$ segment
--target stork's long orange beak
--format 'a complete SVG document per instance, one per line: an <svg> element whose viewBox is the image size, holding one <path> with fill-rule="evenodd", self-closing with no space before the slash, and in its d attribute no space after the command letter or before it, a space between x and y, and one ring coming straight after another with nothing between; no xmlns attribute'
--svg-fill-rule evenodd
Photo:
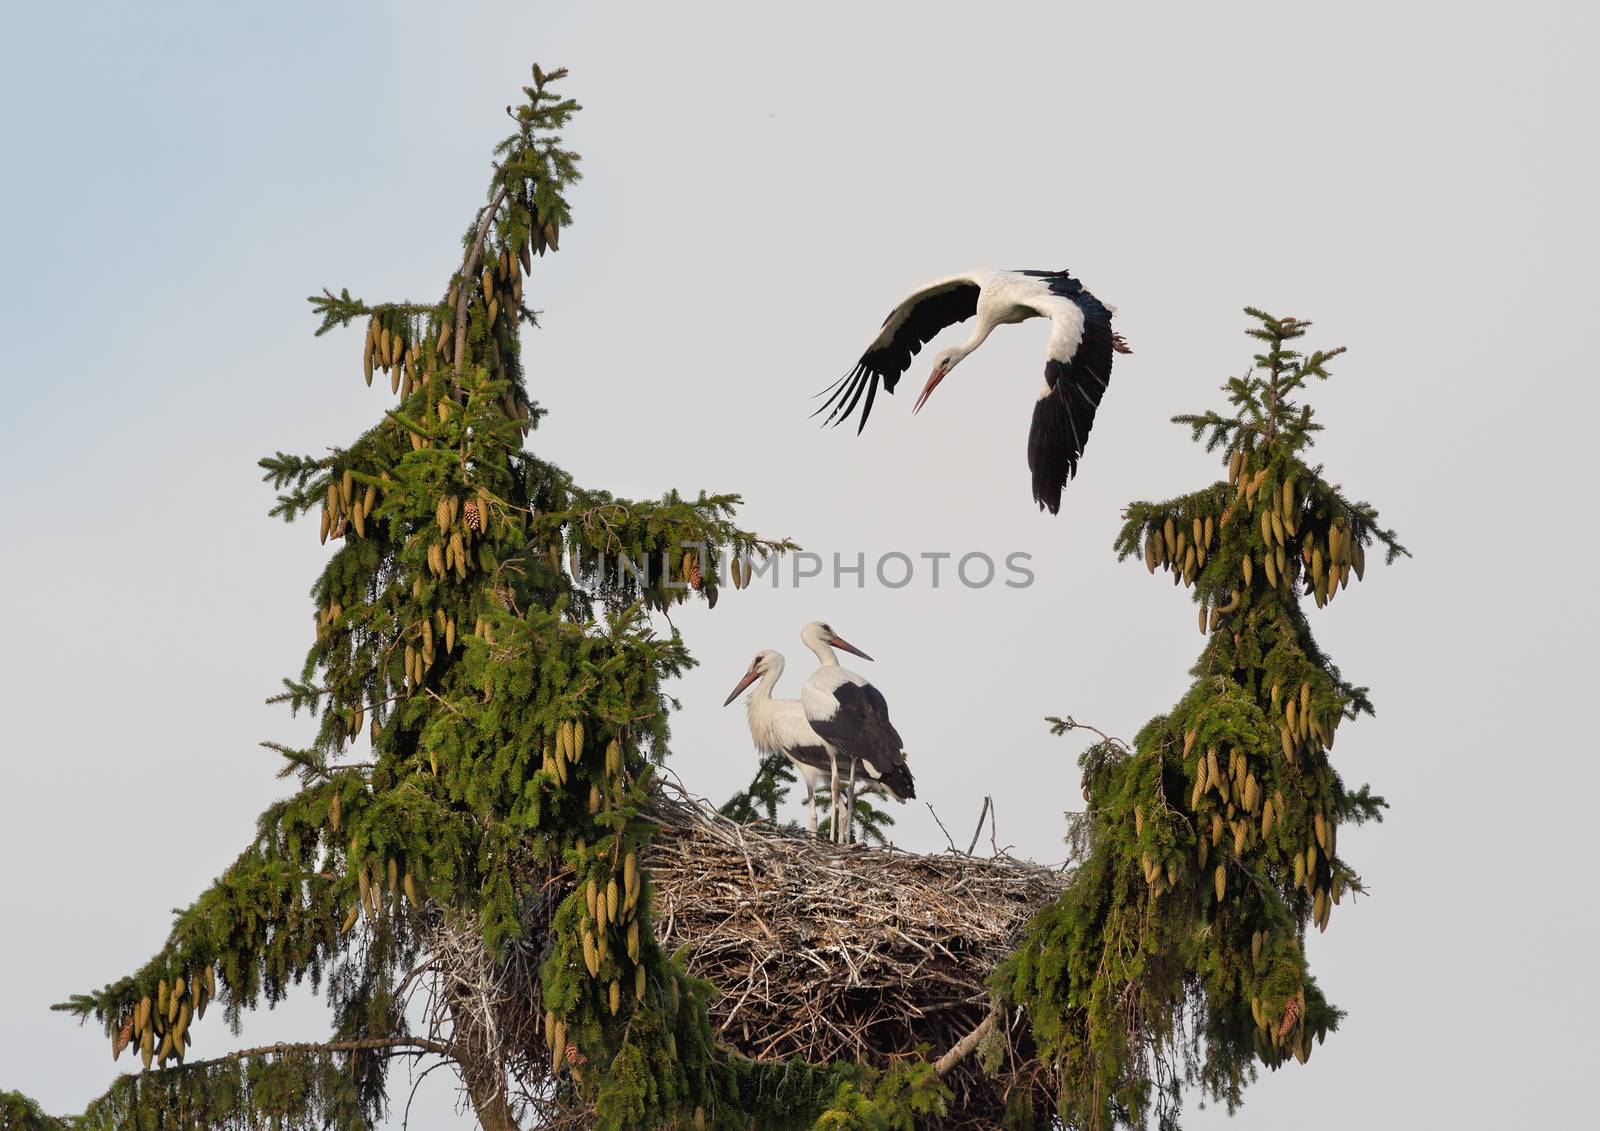
<svg viewBox="0 0 1600 1131"><path fill-rule="evenodd" d="M842 638L835 634L830 637L829 643L833 646L866 660L871 661L873 658L862 651Z"/></svg>
<svg viewBox="0 0 1600 1131"><path fill-rule="evenodd" d="M739 695L758 679L761 674L759 670L750 669L724 702L724 706L731 704Z"/></svg>
<svg viewBox="0 0 1600 1131"><path fill-rule="evenodd" d="M918 413L946 374L947 370L936 366L914 404L913 409L913 414Z"/></svg>

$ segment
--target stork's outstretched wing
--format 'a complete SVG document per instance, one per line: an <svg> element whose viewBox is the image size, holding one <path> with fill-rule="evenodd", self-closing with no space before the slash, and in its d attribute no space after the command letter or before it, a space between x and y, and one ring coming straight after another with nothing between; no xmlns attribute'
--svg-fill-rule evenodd
<svg viewBox="0 0 1600 1131"><path fill-rule="evenodd" d="M1109 383L1114 352L1129 352L1111 328L1112 311L1068 275L1047 275L1052 294L1031 305L1052 320L1053 327L1045 367L1045 386L1035 404L1028 445L1028 458L1035 501L1052 514L1059 512L1061 493L1067 481L1075 475L1100 403Z"/></svg>
<svg viewBox="0 0 1600 1131"><path fill-rule="evenodd" d="M849 418L865 392L866 397L858 426L858 434L867 421L880 381L890 394L920 348L947 327L975 315L982 280L970 273L943 278L912 293L889 313L879 334L851 372L824 391L828 398L815 415L828 411L826 422L836 425Z"/></svg>

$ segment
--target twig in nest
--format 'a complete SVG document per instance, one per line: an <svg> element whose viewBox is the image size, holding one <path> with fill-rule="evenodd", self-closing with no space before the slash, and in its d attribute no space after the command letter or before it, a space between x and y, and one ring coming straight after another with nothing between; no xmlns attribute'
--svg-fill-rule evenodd
<svg viewBox="0 0 1600 1131"><path fill-rule="evenodd" d="M992 807L992 796L986 795L974 833L965 855L970 857L973 853L982 829L985 817Z"/></svg>
<svg viewBox="0 0 1600 1131"><path fill-rule="evenodd" d="M956 853L959 851L955 843L934 809L929 801L925 803L941 831L945 836L951 852ZM970 851L966 855L970 855Z"/></svg>

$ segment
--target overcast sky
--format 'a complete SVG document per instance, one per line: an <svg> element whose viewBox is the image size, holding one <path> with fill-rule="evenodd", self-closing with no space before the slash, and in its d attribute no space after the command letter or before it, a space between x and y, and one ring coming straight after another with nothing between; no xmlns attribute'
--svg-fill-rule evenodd
<svg viewBox="0 0 1600 1131"><path fill-rule="evenodd" d="M1393 803L1386 822L1340 837L1373 891L1311 942L1312 967L1349 1020L1310 1061L1262 1079L1234 1124L1305 1127L1570 1125L1591 1107L1600 915L1593 892L1595 605L1585 573L1600 546L1588 501L1596 396L1595 9L1574 5L1073 5L602 5L7 4L0 340L6 342L3 710L6 779L0 789L0 1083L72 1112L111 1080L104 1039L45 1007L135 969L160 945L171 919L247 842L258 810L285 790L261 739L299 740L306 725L263 702L309 646L317 530L269 521L257 457L347 442L389 402L359 380L357 334L316 338L303 296L326 285L374 300L433 298L449 272L530 62L569 66L586 178L571 196L577 223L527 283L545 326L524 338L531 393L551 411L533 447L589 484L636 496L702 488L743 492L747 525L822 554L1027 553L1033 586L969 588L921 569L903 589L831 579L736 594L674 618L702 665L680 682L672 767L692 790L724 798L756 765L740 709L719 706L757 648L785 651L790 695L811 666L797 630L821 618L869 652L917 773L918 801L897 811L896 841L914 851L945 846L924 799L962 836L992 794L1002 843L1042 861L1062 858L1063 810L1080 808L1076 738L1051 739L1042 717L1066 713L1127 738L1181 695L1200 641L1189 597L1110 551L1124 502L1193 490L1219 470L1167 417L1220 404L1219 384L1248 365L1244 304L1315 320L1311 344L1351 347L1314 401L1329 431L1315 453L1354 496L1373 500L1415 553L1311 618L1345 676L1370 687L1379 715L1341 730L1335 765ZM866 435L815 430L808 398L852 364L893 302L924 280L976 266L1070 268L1111 305L1129 342L1059 517L1038 514L1030 499L1023 449L1048 330L1040 322L1002 329L912 419L909 394L880 399ZM318 1036L321 1004L302 999L246 1025L246 1039ZM452 1127L453 1089L440 1072L421 1089L411 1126ZM197 1054L234 1047L220 1022L197 1032Z"/></svg>

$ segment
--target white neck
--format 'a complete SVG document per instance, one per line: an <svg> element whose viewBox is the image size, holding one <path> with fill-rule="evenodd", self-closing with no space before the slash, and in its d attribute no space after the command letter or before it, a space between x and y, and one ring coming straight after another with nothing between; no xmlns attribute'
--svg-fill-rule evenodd
<svg viewBox="0 0 1600 1131"><path fill-rule="evenodd" d="M808 631L803 636L803 641L816 657L822 667L838 667L839 665L835 652L822 636Z"/></svg>
<svg viewBox="0 0 1600 1131"><path fill-rule="evenodd" d="M967 341L956 347L956 352L950 363L950 368L976 350L986 339L999 323L985 314L980 314L979 319Z"/></svg>
<svg viewBox="0 0 1600 1131"><path fill-rule="evenodd" d="M781 656L769 661L767 669L749 694L748 701L753 705L756 700L771 700L774 687L783 674L785 664Z"/></svg>
<svg viewBox="0 0 1600 1131"><path fill-rule="evenodd" d="M753 737L764 750L771 746L771 724L776 706L772 693L784 670L784 661L779 657L762 676L746 698L747 716L750 722Z"/></svg>

